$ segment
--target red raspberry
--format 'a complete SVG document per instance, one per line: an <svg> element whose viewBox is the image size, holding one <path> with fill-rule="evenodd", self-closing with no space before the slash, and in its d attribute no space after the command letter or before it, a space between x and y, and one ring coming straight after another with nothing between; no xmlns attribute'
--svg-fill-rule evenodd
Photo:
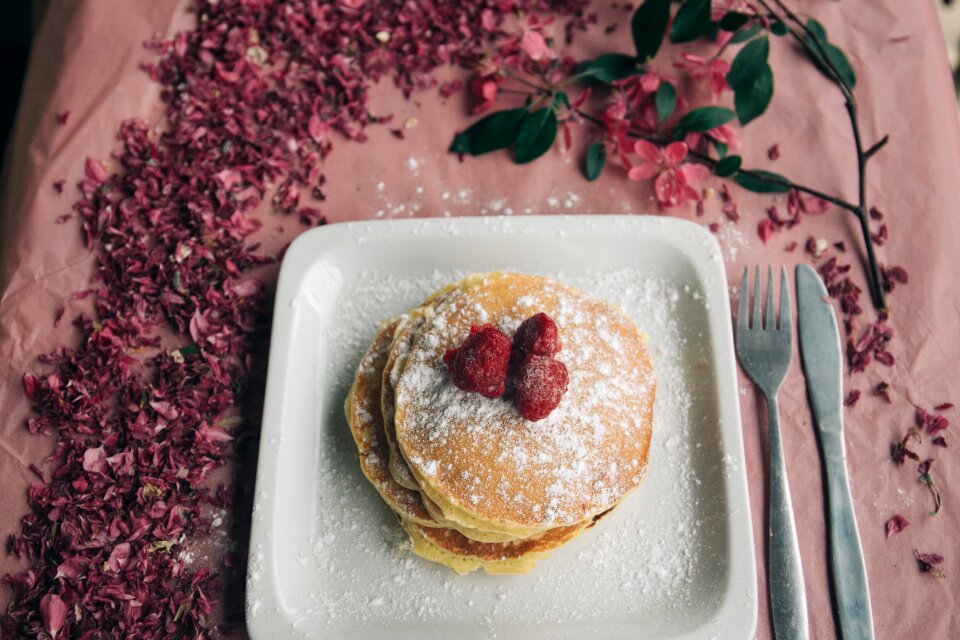
<svg viewBox="0 0 960 640"><path fill-rule="evenodd" d="M561 348L559 340L557 323L545 313L541 312L525 320L516 331L514 337L514 348L517 353L514 357L518 360L522 360L524 356L532 354L544 356L554 356Z"/></svg>
<svg viewBox="0 0 960 640"><path fill-rule="evenodd" d="M511 342L508 336L489 323L479 327L473 326L469 335L459 348L447 350L443 358L456 386L464 391L475 392L490 398L501 397L505 391L511 351Z"/></svg>
<svg viewBox="0 0 960 640"><path fill-rule="evenodd" d="M567 388L569 379L567 368L562 362L551 357L539 355L528 355L521 363L515 380L515 402L520 413L526 420L537 421L549 415L558 405Z"/></svg>

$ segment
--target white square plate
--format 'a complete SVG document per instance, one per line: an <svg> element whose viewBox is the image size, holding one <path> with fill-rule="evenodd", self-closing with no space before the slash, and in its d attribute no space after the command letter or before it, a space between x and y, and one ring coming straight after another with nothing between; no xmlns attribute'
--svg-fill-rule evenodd
<svg viewBox="0 0 960 640"><path fill-rule="evenodd" d="M283 260L277 292L257 478L247 585L247 623L252 638L464 640L473 638L536 639L753 638L757 615L756 573L746 480L727 287L720 249L713 236L694 223L652 216L546 216L412 220L338 224L306 232L293 243ZM525 576L456 575L449 569L411 556L395 518L360 472L356 449L341 409L358 361L381 321L415 306L429 291L466 273L511 270L552 276L623 307L650 339L658 385L648 476L640 488L597 526L556 551Z"/></svg>

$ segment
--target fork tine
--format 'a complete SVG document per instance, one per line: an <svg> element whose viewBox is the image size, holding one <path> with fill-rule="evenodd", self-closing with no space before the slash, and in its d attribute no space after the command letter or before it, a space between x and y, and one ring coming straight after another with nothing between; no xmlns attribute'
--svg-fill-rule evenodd
<svg viewBox="0 0 960 640"><path fill-rule="evenodd" d="M749 292L748 287L749 277L748 268L745 267L743 273L739 294L737 318L737 330L745 330L749 328Z"/></svg>
<svg viewBox="0 0 960 640"><path fill-rule="evenodd" d="M786 266L781 266L781 285L779 315L779 331L785 331L789 334L791 330L792 317Z"/></svg>
<svg viewBox="0 0 960 640"><path fill-rule="evenodd" d="M760 268L758 265L755 270L754 297L753 308L752 330L760 330L763 328L761 310L761 283Z"/></svg>
<svg viewBox="0 0 960 640"><path fill-rule="evenodd" d="M768 330L776 330L776 318L774 314L774 296L773 298L774 285L772 273L772 266L768 265L767 291L766 294L766 320L764 328Z"/></svg>

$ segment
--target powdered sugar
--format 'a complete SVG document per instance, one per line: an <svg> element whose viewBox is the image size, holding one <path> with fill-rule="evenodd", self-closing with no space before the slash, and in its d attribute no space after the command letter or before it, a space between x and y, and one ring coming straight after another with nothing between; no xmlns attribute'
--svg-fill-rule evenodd
<svg viewBox="0 0 960 640"><path fill-rule="evenodd" d="M339 623L362 620L389 624L422 621L487 627L492 637L495 624L605 620L608 611L646 615L673 608L687 609L719 590L726 571L724 556L726 508L722 501L705 500L704 486L722 482L730 467L718 453L711 381L701 365L711 356L703 322L682 319L703 315L703 294L628 270L572 277L561 273L545 274L621 306L649 338L658 384L649 472L639 489L595 527L552 554L527 576L498 577L475 574L459 578L447 569L410 556L402 528L358 470L354 450L336 402L331 402L319 449L314 483L319 489L311 538L313 551L302 569L324 575L323 588L308 594L309 606L299 608L299 616ZM328 331L326 356L328 380L335 380L334 396L345 394L356 365L381 320L408 310L430 292L464 274L439 271L422 278L399 278L383 272L366 272L352 285ZM517 464L531 464L526 452L507 448L502 455L517 455ZM683 614L692 624L711 612L691 609ZM570 474L577 474L577 444L571 443Z"/></svg>
<svg viewBox="0 0 960 640"><path fill-rule="evenodd" d="M451 297L436 313L436 319L447 319L444 328L430 327L428 332L439 336L439 343L433 350L422 344L415 346L397 387L397 404L406 406L405 418L397 421L398 438L406 438L408 449L419 451L427 458L444 457L453 467L430 481L437 491L453 500L470 490L459 479L462 469L481 479L481 507L475 510L481 517L559 526L573 524L608 507L636 485L645 470L640 463L629 464L643 450L648 428L643 419L654 390L636 333L624 316L594 303L580 293L547 281L534 281L533 309L549 309L559 326L565 347L556 357L566 365L571 382L557 409L538 422L525 422L509 399L491 399L455 388L441 359L444 349L460 343L480 317L476 308L490 303L481 292L491 293L501 286L524 286L514 281L494 278L491 287L480 285L466 294ZM518 304L495 314L498 328L510 336L531 313L527 306ZM596 364L605 363L619 374L605 377ZM610 460L622 463L621 472L613 476L608 473ZM486 459L506 452L499 467L486 463ZM433 477L415 459L413 465Z"/></svg>

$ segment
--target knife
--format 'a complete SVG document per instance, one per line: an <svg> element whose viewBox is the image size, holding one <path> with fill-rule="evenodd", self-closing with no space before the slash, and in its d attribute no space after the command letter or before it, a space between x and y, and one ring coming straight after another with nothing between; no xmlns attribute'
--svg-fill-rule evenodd
<svg viewBox="0 0 960 640"><path fill-rule="evenodd" d="M847 475L842 419L842 380L841 347L836 318L824 284L814 269L807 265L797 265L796 272L800 350L809 398L817 428L826 479L830 553L835 602L841 637L845 640L872 640L874 635L868 583Z"/></svg>

